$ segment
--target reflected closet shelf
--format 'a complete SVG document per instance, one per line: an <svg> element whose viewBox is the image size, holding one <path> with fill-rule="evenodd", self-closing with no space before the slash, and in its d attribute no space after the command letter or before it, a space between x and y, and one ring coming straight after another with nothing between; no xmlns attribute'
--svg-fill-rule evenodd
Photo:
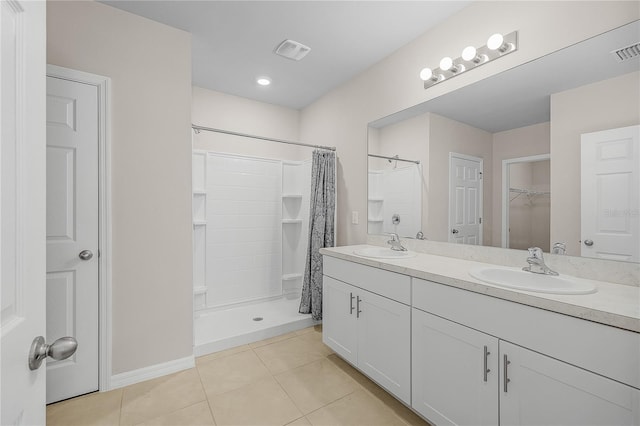
<svg viewBox="0 0 640 426"><path fill-rule="evenodd" d="M199 221L193 221L193 225L194 227L197 226L204 226L208 223L206 221L202 221L198 220Z"/></svg>
<svg viewBox="0 0 640 426"><path fill-rule="evenodd" d="M302 194L282 194L282 198L285 199L300 199L302 198Z"/></svg>

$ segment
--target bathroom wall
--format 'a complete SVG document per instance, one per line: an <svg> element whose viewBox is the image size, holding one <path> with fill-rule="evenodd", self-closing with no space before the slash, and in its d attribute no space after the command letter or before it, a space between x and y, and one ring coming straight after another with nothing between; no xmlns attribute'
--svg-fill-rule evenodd
<svg viewBox="0 0 640 426"><path fill-rule="evenodd" d="M492 170L493 178L493 184L492 188L493 198L493 231L492 246L501 247L502 235L502 160L550 153L550 123L546 122L528 126L509 130L493 134L493 166Z"/></svg>
<svg viewBox="0 0 640 426"><path fill-rule="evenodd" d="M111 111L112 257L112 373L116 374L192 356L192 321L191 155L190 132L191 97L191 61L190 34L99 3L88 1L47 1L47 63L111 77Z"/></svg>
<svg viewBox="0 0 640 426"><path fill-rule="evenodd" d="M361 218L366 210L367 148L367 123L428 100L603 32L638 19L640 15L640 5L633 1L483 1L472 3L461 11L361 74L338 87L304 109L301 114L300 138L306 142L336 145L338 149L338 216L337 232L339 245L362 243L366 240L366 220L351 224L351 211L359 211ZM425 90L417 75L424 66L435 66L443 56L456 55L467 45L483 45L489 35L495 32L507 33L514 30L519 30L520 47L518 51L482 67Z"/></svg>
<svg viewBox="0 0 640 426"><path fill-rule="evenodd" d="M490 190L492 186L492 134L488 132L436 114L430 114L429 151L429 182L435 184L429 185L427 202L428 208L428 213L426 217L425 236L436 241L447 241L449 234L449 185L449 156L450 152L478 157L483 159L483 245L491 245L492 227L492 194Z"/></svg>
<svg viewBox="0 0 640 426"><path fill-rule="evenodd" d="M552 185L551 204L551 241L562 241L567 243L567 253L573 255L580 255L581 226L580 215L580 160L581 156L580 135L585 133L640 124L640 73L636 72L552 95L551 100L551 152L553 160L551 166ZM562 185L554 185L554 178L562 179ZM591 100L598 99L597 103Z"/></svg>
<svg viewBox="0 0 640 426"><path fill-rule="evenodd" d="M300 111L193 86L192 91L192 122L197 125L248 134L284 140L299 141ZM297 146L203 131L193 136L193 148L200 149L277 159L300 160L311 157L311 149Z"/></svg>

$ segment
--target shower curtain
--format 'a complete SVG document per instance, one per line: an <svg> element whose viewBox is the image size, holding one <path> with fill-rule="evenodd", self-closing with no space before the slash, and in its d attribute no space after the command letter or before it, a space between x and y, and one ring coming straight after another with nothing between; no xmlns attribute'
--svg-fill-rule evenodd
<svg viewBox="0 0 640 426"><path fill-rule="evenodd" d="M319 252L320 247L334 247L335 205L335 152L314 149L313 156L311 180L309 235L301 300L299 313L311 313L314 320L322 320L322 257Z"/></svg>

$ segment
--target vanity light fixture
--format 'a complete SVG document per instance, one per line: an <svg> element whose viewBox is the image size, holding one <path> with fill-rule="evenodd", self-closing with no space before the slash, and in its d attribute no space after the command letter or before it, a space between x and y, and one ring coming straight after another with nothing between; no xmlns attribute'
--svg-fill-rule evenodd
<svg viewBox="0 0 640 426"><path fill-rule="evenodd" d="M462 52L461 57L454 59L447 57L442 58L439 64L439 68L434 69L428 68L421 69L420 77L424 82L425 89L474 68L517 50L517 41L518 43L517 30L505 35L498 33L494 34L487 40L487 44L476 49L474 46L467 46Z"/></svg>

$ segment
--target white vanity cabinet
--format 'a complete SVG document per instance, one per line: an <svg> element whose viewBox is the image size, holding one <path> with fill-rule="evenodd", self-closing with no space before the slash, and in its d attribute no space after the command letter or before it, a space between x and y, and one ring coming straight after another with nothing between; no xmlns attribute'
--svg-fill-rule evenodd
<svg viewBox="0 0 640 426"><path fill-rule="evenodd" d="M422 280L413 279L412 407L434 424L515 425L636 425L640 424L640 390L635 387L639 379L640 341L638 334Z"/></svg>
<svg viewBox="0 0 640 426"><path fill-rule="evenodd" d="M640 391L631 387L555 359L507 342L500 341L500 425L565 425L570 426L599 425L640 425Z"/></svg>
<svg viewBox="0 0 640 426"><path fill-rule="evenodd" d="M410 352L411 338L410 277L325 256L323 263L323 341L338 354L408 405L411 403L410 392Z"/></svg>
<svg viewBox="0 0 640 426"><path fill-rule="evenodd" d="M498 339L488 335L414 308L412 314L412 408L436 425L498 425Z"/></svg>

